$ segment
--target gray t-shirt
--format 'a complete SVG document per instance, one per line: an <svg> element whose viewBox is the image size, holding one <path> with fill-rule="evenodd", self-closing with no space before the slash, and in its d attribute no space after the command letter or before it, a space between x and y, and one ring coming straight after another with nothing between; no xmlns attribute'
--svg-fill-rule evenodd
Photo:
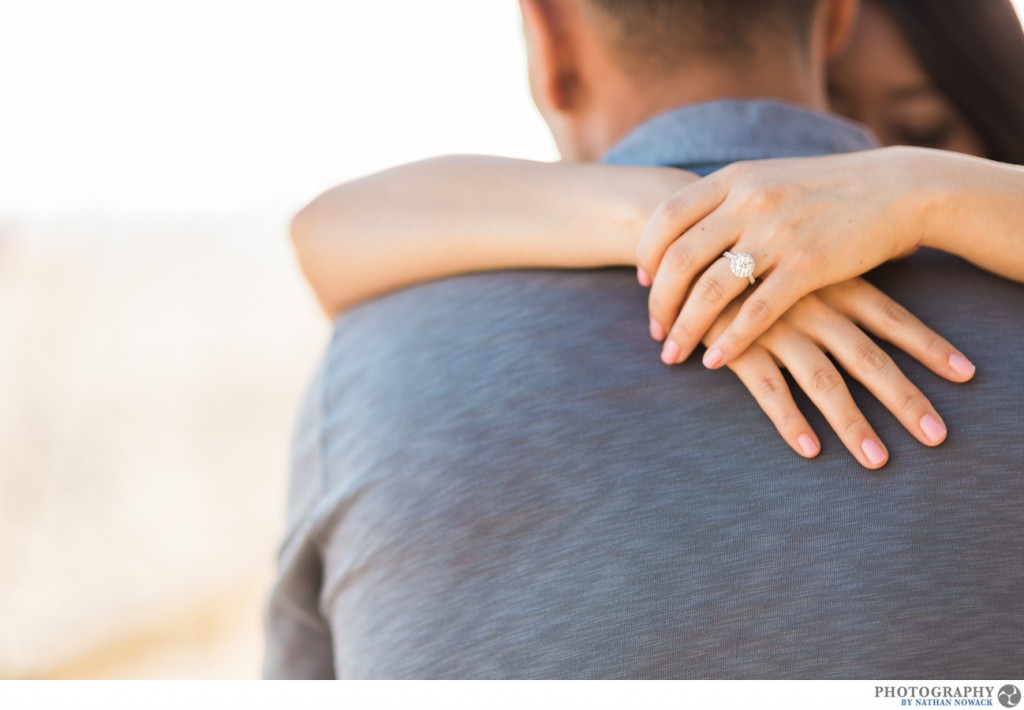
<svg viewBox="0 0 1024 710"><path fill-rule="evenodd" d="M339 319L296 429L287 536L280 553L280 574L267 606L267 678L983 678L1019 676L1024 664L1024 478L1024 415L1021 411L1024 289L938 252L924 252L871 274L872 280L955 343L979 366L968 385L949 384L890 348L896 360L938 408L951 430L947 442L933 450L920 445L859 385L850 389L890 449L891 461L880 476L860 468L802 394L796 399L823 440L823 454L809 462L793 453L730 371L707 372L697 361L666 368L647 333L646 296L629 270L521 271L464 276L410 288L354 309ZM679 109L642 126L608 155L611 161L693 166L704 172L732 160L870 148L870 137L843 120L780 103L723 101Z"/></svg>

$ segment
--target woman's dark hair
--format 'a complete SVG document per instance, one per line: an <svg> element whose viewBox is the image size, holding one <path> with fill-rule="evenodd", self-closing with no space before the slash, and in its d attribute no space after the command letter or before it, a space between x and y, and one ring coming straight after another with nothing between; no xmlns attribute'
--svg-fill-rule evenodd
<svg viewBox="0 0 1024 710"><path fill-rule="evenodd" d="M987 150L987 157L1005 163L1024 164L1024 31L1010 0L872 0L892 13L936 88L950 100L980 136Z"/></svg>

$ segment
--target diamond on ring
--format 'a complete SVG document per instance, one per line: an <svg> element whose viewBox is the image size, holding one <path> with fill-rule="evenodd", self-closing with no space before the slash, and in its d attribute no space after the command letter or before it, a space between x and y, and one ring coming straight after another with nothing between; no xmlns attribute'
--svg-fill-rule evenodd
<svg viewBox="0 0 1024 710"><path fill-rule="evenodd" d="M739 252L735 254L727 251L722 254L730 260L730 270L735 276L748 279L752 286L755 282L755 278L753 274L755 267L755 263L753 257L747 253Z"/></svg>

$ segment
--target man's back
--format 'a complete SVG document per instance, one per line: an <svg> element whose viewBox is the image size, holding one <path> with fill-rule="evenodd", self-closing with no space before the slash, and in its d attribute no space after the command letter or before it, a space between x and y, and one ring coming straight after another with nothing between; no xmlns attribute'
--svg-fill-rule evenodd
<svg viewBox="0 0 1024 710"><path fill-rule="evenodd" d="M974 382L952 385L893 353L951 426L949 440L935 451L919 445L861 388L852 389L891 451L891 462L880 476L860 469L802 397L797 398L824 441L820 458L805 462L787 447L734 376L692 364L665 368L646 332L646 297L626 271L522 272L462 277L407 290L352 311L339 321L308 416L319 417L317 464L300 473L293 516L308 516L284 555L309 576L313 567L324 570L316 592L321 636L329 629L333 668L338 677L1010 677L1024 665L1021 542L1024 537L1024 421L1020 409L1023 289L938 254L925 254L879 271L877 283L968 353L979 368ZM307 646L276 650L299 665ZM288 665L272 653L268 668Z"/></svg>

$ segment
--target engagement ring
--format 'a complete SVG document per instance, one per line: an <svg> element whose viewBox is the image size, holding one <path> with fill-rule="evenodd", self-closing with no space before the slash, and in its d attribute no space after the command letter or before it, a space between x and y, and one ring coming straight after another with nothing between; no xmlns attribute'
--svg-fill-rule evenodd
<svg viewBox="0 0 1024 710"><path fill-rule="evenodd" d="M755 282L755 278L753 274L755 267L754 258L748 254L740 252L735 254L728 251L723 253L730 261L730 270L735 276L748 279L752 286Z"/></svg>

